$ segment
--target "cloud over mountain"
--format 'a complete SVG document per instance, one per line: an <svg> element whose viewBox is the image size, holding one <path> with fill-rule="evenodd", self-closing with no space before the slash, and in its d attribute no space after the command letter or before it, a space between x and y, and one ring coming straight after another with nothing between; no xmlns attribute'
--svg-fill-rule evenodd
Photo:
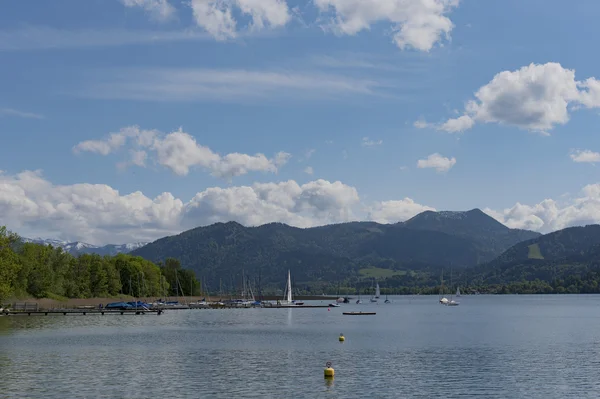
<svg viewBox="0 0 600 399"><path fill-rule="evenodd" d="M141 192L122 193L105 184L88 184L56 185L45 179L40 171L24 171L14 175L0 174L0 213L4 225L26 236L56 237L63 240L87 242L98 245L119 242L149 241L195 227L219 222L236 221L248 226L280 221L300 228L356 220L372 220L382 223L393 223L406 220L423 211L436 209L408 198L363 204L356 189L339 181L333 182L321 179L302 184L289 180L275 183L256 183L248 186L212 187L200 191L189 200L182 200L167 191L151 199ZM547 232L575 225L600 222L600 183L585 186L580 196L561 203L550 198L534 205L517 204L511 208L500 210L485 209L486 213L510 227Z"/></svg>

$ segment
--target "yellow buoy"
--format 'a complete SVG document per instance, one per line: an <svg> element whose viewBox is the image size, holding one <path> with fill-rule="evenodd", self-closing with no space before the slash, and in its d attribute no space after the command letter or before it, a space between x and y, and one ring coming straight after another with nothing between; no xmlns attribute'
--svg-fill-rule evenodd
<svg viewBox="0 0 600 399"><path fill-rule="evenodd" d="M327 362L326 364L326 368L324 370L324 378L334 378L334 373L335 373L334 369L331 366L331 362Z"/></svg>
<svg viewBox="0 0 600 399"><path fill-rule="evenodd" d="M345 341L345 338L343 334L340 334L339 339L340 343L341 342Z"/></svg>

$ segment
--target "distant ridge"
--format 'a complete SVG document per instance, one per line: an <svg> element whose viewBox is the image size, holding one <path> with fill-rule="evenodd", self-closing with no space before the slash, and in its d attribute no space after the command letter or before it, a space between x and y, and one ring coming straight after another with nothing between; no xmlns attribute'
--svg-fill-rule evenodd
<svg viewBox="0 0 600 399"><path fill-rule="evenodd" d="M51 245L54 247L61 247L64 251L74 255L85 254L114 255L121 253L128 253L147 244L142 242L122 244L119 245L115 244L110 244L103 246L97 246L79 241L71 242L53 239L33 238L27 238L23 237L20 239L24 242L30 242L45 245Z"/></svg>
<svg viewBox="0 0 600 399"><path fill-rule="evenodd" d="M513 284L517 282L527 282L535 284L537 292L547 292L596 293L600 291L600 225L589 225L581 227L572 227L557 231L532 239L518 243L504 252L491 262L478 266L470 272L470 280L482 284Z"/></svg>
<svg viewBox="0 0 600 399"><path fill-rule="evenodd" d="M333 281L360 276L360 269L372 267L394 271L422 270L434 268L451 267L462 269L490 261L510 247L521 241L538 237L539 233L508 228L478 209L464 212L440 212L426 211L403 223L381 224L374 222L354 222L307 228L295 228L282 223L272 223L254 227L246 227L236 222L218 223L189 230L173 236L163 238L131 252L154 262L160 262L170 257L179 259L185 268L189 268L208 279L209 285L219 284L219 278L228 281L243 270L256 276L260 271L265 282L283 282L289 268L298 282Z"/></svg>

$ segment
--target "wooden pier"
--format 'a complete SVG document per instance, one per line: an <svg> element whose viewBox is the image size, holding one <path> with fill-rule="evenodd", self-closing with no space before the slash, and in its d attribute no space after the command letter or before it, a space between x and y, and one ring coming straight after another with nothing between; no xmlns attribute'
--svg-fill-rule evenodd
<svg viewBox="0 0 600 399"><path fill-rule="evenodd" d="M95 308L84 306L76 308L62 309L40 309L37 303L15 303L6 315L12 316L21 315L26 315L30 316L35 315L65 315L104 315L108 314L127 315L132 315L155 314L159 315L163 313L164 309L145 309L141 308L123 309L115 309Z"/></svg>
<svg viewBox="0 0 600 399"><path fill-rule="evenodd" d="M130 309L124 310L114 309L42 309L34 311L26 310L12 310L7 315L9 316L26 315L30 316L35 315L46 315L44 316L53 315L106 315L110 314L127 315L132 315L155 314L159 315L163 313L162 309L149 310L141 309Z"/></svg>

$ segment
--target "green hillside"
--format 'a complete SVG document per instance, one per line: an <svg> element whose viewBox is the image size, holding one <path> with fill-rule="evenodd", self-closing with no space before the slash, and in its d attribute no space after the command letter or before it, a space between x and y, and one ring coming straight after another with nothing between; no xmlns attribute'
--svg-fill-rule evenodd
<svg viewBox="0 0 600 399"><path fill-rule="evenodd" d="M353 222L303 229L279 223L273 223L257 227L245 227L235 222L219 223L190 230L175 236L166 237L131 252L154 262L160 262L170 257L179 259L184 267L192 269L214 288L225 285L235 285L242 272L256 277L260 274L262 286L282 286L289 268L297 286L322 287L343 281L353 286L361 283L367 285L370 278L390 279L389 283L399 286L409 284L434 284L442 267L462 269L489 261L521 239L537 237L538 233L510 229L478 210L466 212L427 212L404 223L382 224L371 222ZM420 271L417 276L407 271Z"/></svg>

